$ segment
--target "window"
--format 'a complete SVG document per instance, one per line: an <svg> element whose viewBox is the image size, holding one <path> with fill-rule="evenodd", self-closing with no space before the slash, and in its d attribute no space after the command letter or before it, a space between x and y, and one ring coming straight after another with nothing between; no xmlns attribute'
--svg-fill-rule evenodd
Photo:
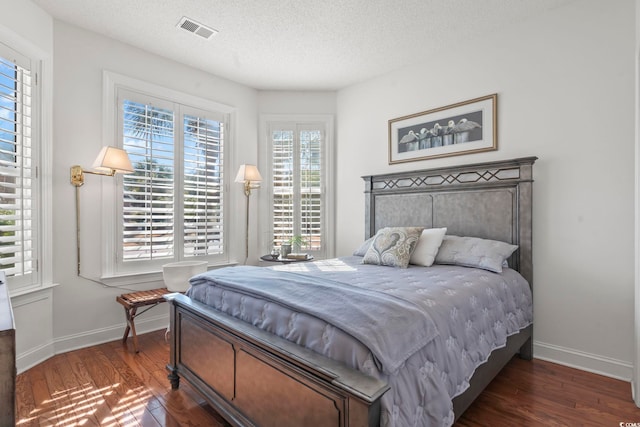
<svg viewBox="0 0 640 427"><path fill-rule="evenodd" d="M333 254L330 230L331 218L328 214L331 210L330 172L330 135L331 121L327 119L322 121L304 122L293 121L287 122L268 122L268 158L271 175L270 227L273 233L273 241L278 245L294 236L301 236L304 242L299 250L312 254L319 259Z"/></svg>
<svg viewBox="0 0 640 427"><path fill-rule="evenodd" d="M32 69L31 60L0 43L0 268L7 276L12 289L36 284L38 280L37 273L39 252L37 244L38 230L37 203L38 199L36 143L35 121L33 113L36 109L35 74Z"/></svg>
<svg viewBox="0 0 640 427"><path fill-rule="evenodd" d="M166 90L158 91L163 97L149 95L149 84L143 92L116 84L117 115L115 119L119 143L128 153L135 172L123 176L122 187L115 192L119 203L117 217L123 219L113 226L117 237L112 271L105 273L119 274L161 270L161 265L172 261L187 260L198 257L211 263L222 263L228 259L225 217L226 203L225 153L229 115L226 111L216 111L217 104L198 99L190 104L191 97Z"/></svg>

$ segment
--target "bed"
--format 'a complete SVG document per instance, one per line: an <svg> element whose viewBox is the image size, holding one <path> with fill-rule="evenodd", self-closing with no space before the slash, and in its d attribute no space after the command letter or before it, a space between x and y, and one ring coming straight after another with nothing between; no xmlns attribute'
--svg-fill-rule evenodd
<svg viewBox="0 0 640 427"><path fill-rule="evenodd" d="M188 382L233 426L370 426L449 425L457 419L515 353L529 360L532 356L532 318L530 302L524 314L516 302L496 305L508 314L508 320L489 320L499 337L496 342L485 341L485 333L472 334L474 322L460 320L461 335L481 336L482 352L456 341L456 332L446 334L428 322L428 317L441 318L460 314L455 308L439 314L435 311L425 319L411 316L411 306L402 308L403 292L423 292L420 282L407 287L389 286L390 282L414 283L410 276L404 279L386 274L431 275L440 283L438 305L448 305L447 296L472 289L481 282L498 278L495 289L481 291L486 295L532 285L532 168L536 157L365 177L365 240L387 227L447 227L447 235L496 240L517 246L500 275L483 269L446 265L401 269L364 264L355 256L279 268L237 267L217 271L214 287L194 277L189 295L171 294L171 348L168 369L173 389L179 387L180 378ZM396 329L369 343L366 330L347 331L353 322L341 312L357 312L362 305L373 319L383 317L375 313L379 298L393 300L399 315L392 317L421 327L396 326L412 332L410 342L420 343L407 352L406 344L398 345ZM305 296L314 303L301 306L286 295L309 292L316 286L324 286L328 300L320 304L322 295ZM462 363L469 373L441 373L449 363ZM276 281L282 290L277 303L269 300L268 287ZM375 292L363 291L358 284L360 274L367 274ZM404 383L416 384L420 391L405 391ZM332 299L347 304L342 310L328 302ZM530 292L514 291L513 302ZM443 277L461 281L451 286ZM430 346L441 356L427 355ZM475 302L483 295L464 297ZM458 320L454 319L444 329L453 328ZM295 279L307 284L285 282ZM354 286L341 286L343 280ZM309 308L311 315L300 312Z"/></svg>

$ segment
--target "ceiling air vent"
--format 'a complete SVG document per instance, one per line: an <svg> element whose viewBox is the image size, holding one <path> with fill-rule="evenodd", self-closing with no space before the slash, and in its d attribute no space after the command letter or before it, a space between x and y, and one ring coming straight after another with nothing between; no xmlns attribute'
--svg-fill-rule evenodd
<svg viewBox="0 0 640 427"><path fill-rule="evenodd" d="M178 27L195 34L206 39L209 39L218 33L218 31L212 28L206 26L186 17L182 17L177 26Z"/></svg>

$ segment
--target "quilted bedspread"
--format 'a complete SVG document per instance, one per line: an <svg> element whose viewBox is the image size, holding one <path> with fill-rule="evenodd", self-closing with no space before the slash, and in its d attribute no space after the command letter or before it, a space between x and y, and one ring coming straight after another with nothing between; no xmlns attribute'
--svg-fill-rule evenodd
<svg viewBox="0 0 640 427"><path fill-rule="evenodd" d="M190 282L192 286L204 283L285 306L295 311L307 313L335 326L362 342L375 356L384 373L393 373L409 357L424 346L438 334L433 321L426 310L408 300L396 297L392 294L354 286L322 277L287 271L279 271L250 266L241 266L209 271L192 278Z"/></svg>
<svg viewBox="0 0 640 427"><path fill-rule="evenodd" d="M187 294L192 298L254 325L389 383L391 389L381 399L382 409L380 425L384 427L429 426L450 426L454 420L452 399L467 389L469 380L476 368L486 360L492 350L505 346L507 337L532 323L532 298L528 283L515 271L507 268L500 274L472 268L439 265L402 269L361 264L361 257L346 257L310 263L299 263L269 268L310 276L310 284L319 278L373 290L408 301L424 310L435 324L437 335L391 372L385 372L372 352L364 344L341 329L317 316L300 311L290 304L280 305L259 296L217 285L214 281L194 280Z"/></svg>

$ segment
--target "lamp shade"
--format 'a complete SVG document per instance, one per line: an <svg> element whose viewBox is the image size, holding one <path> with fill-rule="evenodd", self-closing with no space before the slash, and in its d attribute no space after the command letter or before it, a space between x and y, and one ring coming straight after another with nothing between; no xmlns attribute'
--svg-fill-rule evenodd
<svg viewBox="0 0 640 427"><path fill-rule="evenodd" d="M240 183L253 182L253 183L262 181L262 178L256 166L251 164L244 164L239 167L238 173L236 177L235 182Z"/></svg>
<svg viewBox="0 0 640 427"><path fill-rule="evenodd" d="M106 171L118 173L131 173L134 171L126 151L112 146L104 146L97 157L92 166L95 169L102 171Z"/></svg>

